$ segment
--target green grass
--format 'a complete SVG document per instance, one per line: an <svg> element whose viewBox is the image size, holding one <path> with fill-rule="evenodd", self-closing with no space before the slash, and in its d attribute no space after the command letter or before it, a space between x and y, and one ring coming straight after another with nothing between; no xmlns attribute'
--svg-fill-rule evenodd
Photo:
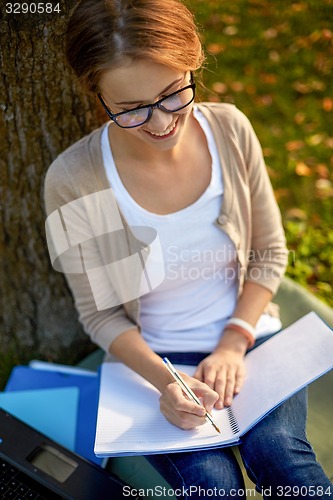
<svg viewBox="0 0 333 500"><path fill-rule="evenodd" d="M250 119L260 140L276 197L281 210L290 253L287 275L308 288L327 303L333 307L333 85L333 0L304 0L300 1L276 0L193 0L188 3L199 23L207 55L207 65L203 75L205 89L201 94L200 99L235 103Z"/></svg>

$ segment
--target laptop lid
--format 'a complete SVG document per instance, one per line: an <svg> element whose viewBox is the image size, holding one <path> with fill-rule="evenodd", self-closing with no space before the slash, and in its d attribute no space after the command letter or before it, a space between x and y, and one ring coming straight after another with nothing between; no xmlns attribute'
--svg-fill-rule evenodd
<svg viewBox="0 0 333 500"><path fill-rule="evenodd" d="M114 500L123 499L123 487L126 486L118 477L63 447L27 425L6 411L0 409L0 498L22 498L54 500L62 499L73 500L104 500L109 497Z"/></svg>

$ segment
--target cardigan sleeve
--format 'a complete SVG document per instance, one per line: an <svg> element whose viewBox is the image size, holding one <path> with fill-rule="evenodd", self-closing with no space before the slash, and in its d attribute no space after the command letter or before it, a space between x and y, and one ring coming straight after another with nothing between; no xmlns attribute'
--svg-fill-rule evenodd
<svg viewBox="0 0 333 500"><path fill-rule="evenodd" d="M78 312L80 321L85 331L90 337L93 342L107 352L114 339L129 329L139 329L134 318L130 318L123 305L118 302L116 306L98 309L87 273L84 268L81 272L77 272L80 265L80 255L69 256L65 262L66 270L63 263L58 264L57 270L63 271L74 299L75 306ZM66 159L66 152L54 161L47 172L44 188L44 195L46 214L48 218L53 214L58 215L60 209L71 204L90 191L94 189L84 175L85 169L81 170L83 175L80 183L88 186L88 190L79 192L78 184L71 173L71 163L73 159L70 154ZM101 261L99 254L100 250L93 237L87 247L85 257L87 261ZM117 302L116 292L112 286L111 281L107 279L108 287L107 294L109 302L114 297L114 302ZM87 221L82 219L79 230L88 234L90 230ZM68 234L64 236L68 239Z"/></svg>
<svg viewBox="0 0 333 500"><path fill-rule="evenodd" d="M257 283L267 288L274 294L277 290L286 268L288 255L285 236L280 212L268 174L260 144L252 126L244 114L237 110L238 118L238 131L241 149L243 153L248 176L247 180L249 188L251 217L251 227L249 247L246 257L247 268L245 280Z"/></svg>

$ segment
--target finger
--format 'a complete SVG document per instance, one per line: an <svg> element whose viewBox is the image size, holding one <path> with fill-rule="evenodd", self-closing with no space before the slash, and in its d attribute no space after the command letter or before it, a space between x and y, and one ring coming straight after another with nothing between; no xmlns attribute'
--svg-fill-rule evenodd
<svg viewBox="0 0 333 500"><path fill-rule="evenodd" d="M169 422L183 429L191 429L196 427L205 423L204 415L207 413L204 408L188 400L184 395L178 385L174 386L176 384L169 384L175 387L168 387L166 391L160 396L160 408L162 413ZM192 413L193 409L196 413L198 411L202 415L199 415Z"/></svg>
<svg viewBox="0 0 333 500"><path fill-rule="evenodd" d="M175 410L179 412L183 412L195 415L202 417L205 415L205 409L200 405L199 405L187 396L182 390L180 386L176 383L171 383L168 387L166 391L169 399L169 403Z"/></svg>
<svg viewBox="0 0 333 500"><path fill-rule="evenodd" d="M164 404L166 403L161 402L160 407L162 413L165 417L170 423L179 427L185 430L187 430L195 428L206 423L206 419L203 417L199 417L195 415L186 412L182 412L174 411L169 407Z"/></svg>
<svg viewBox="0 0 333 500"><path fill-rule="evenodd" d="M200 385L195 386L192 388L196 394L197 396L202 398L202 404L207 411L210 412L219 398L219 394L214 390L209 387L206 383L200 383Z"/></svg>
<svg viewBox="0 0 333 500"><path fill-rule="evenodd" d="M194 378L198 380L203 381L203 368L201 364L199 364L196 369L196 370L193 375L193 379Z"/></svg>
<svg viewBox="0 0 333 500"><path fill-rule="evenodd" d="M202 381L206 384L212 389L214 390L215 388L215 384L217 372L217 370L215 367L206 365L203 369Z"/></svg>
<svg viewBox="0 0 333 500"><path fill-rule="evenodd" d="M227 376L225 389L224 400L224 404L225 406L229 406L232 404L232 400L234 395L235 381L235 371L233 370L229 370Z"/></svg>
<svg viewBox="0 0 333 500"><path fill-rule="evenodd" d="M215 404L215 408L220 409L224 407L225 394L226 386L227 372L225 367L224 367L218 371L216 378L215 385L215 389L219 395L219 397Z"/></svg>
<svg viewBox="0 0 333 500"><path fill-rule="evenodd" d="M245 368L243 369L239 369L236 374L235 385L234 390L234 394L238 394L243 386L246 374L246 372Z"/></svg>
<svg viewBox="0 0 333 500"><path fill-rule="evenodd" d="M219 399L219 396L217 392L215 391L210 391L203 394L203 405L208 413L212 413L211 412L216 403Z"/></svg>

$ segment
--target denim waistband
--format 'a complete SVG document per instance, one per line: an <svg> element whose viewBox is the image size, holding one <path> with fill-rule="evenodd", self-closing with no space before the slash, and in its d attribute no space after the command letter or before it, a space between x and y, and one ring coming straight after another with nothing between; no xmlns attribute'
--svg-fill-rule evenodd
<svg viewBox="0 0 333 500"><path fill-rule="evenodd" d="M161 357L167 357L172 363L176 364L191 365L196 366L205 358L211 353L209 352L156 352ZM279 332L276 332L271 334L261 337L257 339L254 345L247 352L251 351L263 343L268 340Z"/></svg>

